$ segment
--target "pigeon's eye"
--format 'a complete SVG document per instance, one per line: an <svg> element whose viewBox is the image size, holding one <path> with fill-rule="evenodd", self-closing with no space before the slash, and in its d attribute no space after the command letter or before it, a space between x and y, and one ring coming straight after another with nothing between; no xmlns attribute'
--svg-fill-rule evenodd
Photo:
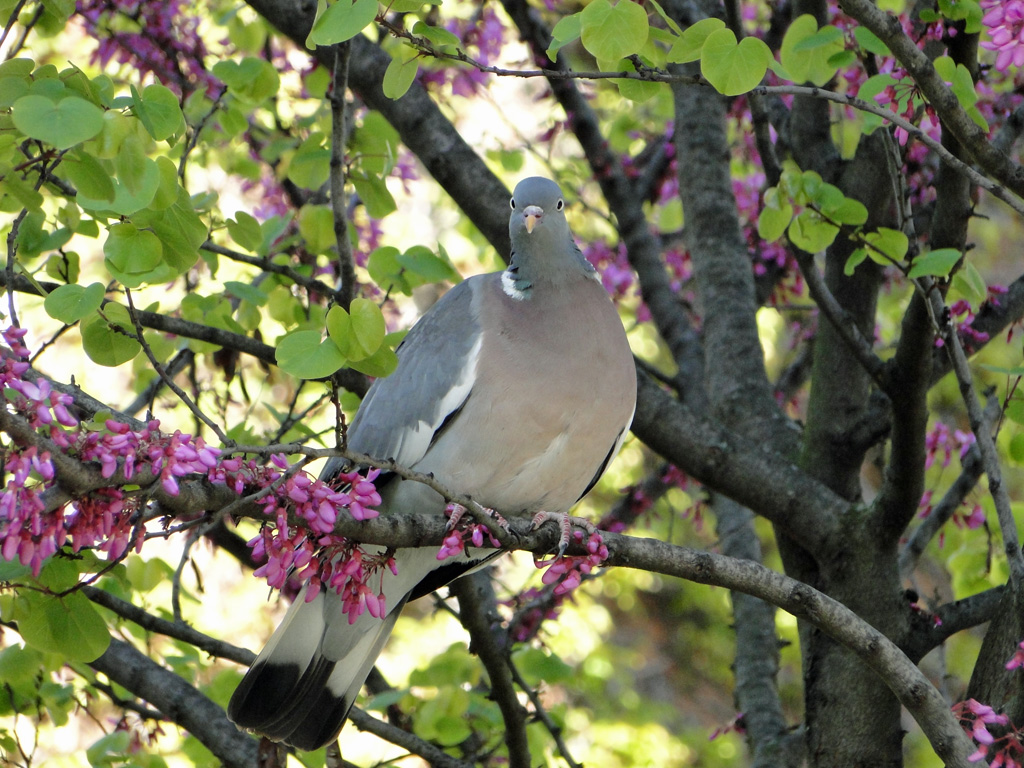
<svg viewBox="0 0 1024 768"><path fill-rule="evenodd" d="M511 209L515 210L516 206L515 198L511 198L510 201L510 205Z"/></svg>
<svg viewBox="0 0 1024 768"><path fill-rule="evenodd" d="M556 210L558 211L562 211L564 207L564 203L563 199L559 199L556 204Z"/></svg>

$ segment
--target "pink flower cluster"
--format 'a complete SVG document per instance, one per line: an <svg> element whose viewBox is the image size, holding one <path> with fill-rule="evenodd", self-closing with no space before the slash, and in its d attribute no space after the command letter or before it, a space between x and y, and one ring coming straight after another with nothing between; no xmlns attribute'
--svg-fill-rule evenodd
<svg viewBox="0 0 1024 768"><path fill-rule="evenodd" d="M1010 67L1021 67L1024 63L1024 0L981 0L980 4L985 13L982 20L983 25L988 28L991 39L980 42L983 48L996 52L996 69L1005 73Z"/></svg>
<svg viewBox="0 0 1024 768"><path fill-rule="evenodd" d="M1013 656L1005 665L1006 669L1011 670L1024 667L1024 640L1018 644L1018 647Z"/></svg>
<svg viewBox="0 0 1024 768"><path fill-rule="evenodd" d="M304 599L311 602L325 586L340 595L351 623L367 609L373 616L383 616L385 611L383 590L373 592L368 585L371 578L385 567L395 570L394 558L368 554L361 546L332 532L339 515L344 509L356 520L372 519L380 514L373 508L382 502L373 482L380 473L374 468L364 476L355 470L338 474L330 484L301 472L290 471L285 456L273 455L270 466L258 468L261 476L257 484L271 491L256 501L274 522L265 524L257 535L248 542L255 560L267 560L254 573L275 588L283 588L291 575L308 585ZM289 518L293 515L303 521L304 525L293 524Z"/></svg>
<svg viewBox="0 0 1024 768"><path fill-rule="evenodd" d="M506 30L504 25L491 4L482 4L480 10L467 19L457 19L450 21L445 25L446 29L462 41L462 48L472 57L484 66L488 66L498 59L505 41ZM453 94L466 97L474 95L480 88L485 87L490 76L473 67L460 67L444 66L433 70L421 69L420 78L425 85L436 85L450 84Z"/></svg>
<svg viewBox="0 0 1024 768"><path fill-rule="evenodd" d="M220 84L205 68L204 59L208 53L199 29L199 17L189 11L191 4L181 0L164 0L160 2L149 0L78 0L78 13L89 33L98 43L92 59L104 67L112 60L155 75L160 82L178 92L186 94L197 90L212 89Z"/></svg>
<svg viewBox="0 0 1024 768"><path fill-rule="evenodd" d="M993 750L994 754L989 764L992 768L1021 768L1024 757L1024 745L1021 741L1021 734L1011 723L1005 714L996 713L992 708L973 699L969 699L954 705L952 709L959 719L964 730L978 745L977 750L968 757L968 762L979 762L985 760ZM987 728L991 725L998 726L1004 732L996 738Z"/></svg>
<svg viewBox="0 0 1024 768"><path fill-rule="evenodd" d="M547 568L541 580L546 585L554 585L553 595L561 596L569 593L581 584L583 576L589 574L597 567L604 563L608 556L608 550L599 531L593 531L584 543L583 532L577 529L573 534L574 538L583 544L588 554L575 556L563 555L547 560L535 559L536 568Z"/></svg>
<svg viewBox="0 0 1024 768"><path fill-rule="evenodd" d="M185 433L162 434L159 420L152 420L139 430L110 418L101 426L79 423L69 409L73 404L72 396L55 392L47 380L27 381L29 351L23 342L25 330L14 328L2 332L10 350L0 349L0 389L5 392L5 405L74 460L98 464L102 478L110 479L120 472L125 481L157 481L167 494L178 495L180 479L190 475L228 486L240 495L250 487L263 491L258 500L272 521L250 543L256 557L267 561L256 573L280 589L293 571L309 585L305 599L312 600L324 585L339 593L352 621L365 610L378 617L386 611L382 591L370 589L371 578L396 565L390 556L367 555L358 545L331 533L342 509L359 521L375 517L381 500L374 483L379 471L339 473L332 486L289 467L284 456L274 455L269 466L258 465L255 459L223 456L221 451ZM144 541L139 498L116 487L102 488L68 502L49 500L58 475L51 454L34 446L10 449L5 460L6 484L0 493L0 558L28 565L37 576L45 559L69 542L74 552L94 546L114 561ZM292 515L303 523L292 525Z"/></svg>
<svg viewBox="0 0 1024 768"><path fill-rule="evenodd" d="M926 435L926 457L925 468L931 468L941 455L941 468L949 467L953 453L956 452L961 462L976 440L974 434L957 429L951 432L948 426L942 422L937 422L930 432Z"/></svg>
<svg viewBox="0 0 1024 768"><path fill-rule="evenodd" d="M4 389L6 406L68 455L82 461L98 462L103 478L110 478L119 470L128 481L142 471L149 472L169 494L178 494L177 478L198 473L223 483L228 473L240 469L240 459L220 459L220 451L179 432L167 436L159 431L159 421L152 420L141 430L132 430L129 425L108 419L103 428L80 424L68 408L74 403L70 395L55 392L47 380L30 381L24 377L29 369L29 350L24 345L25 329L11 328L2 333L10 349L0 353L0 389ZM51 454L34 446L11 449L6 458L7 481L0 495L0 557L29 565L37 576L44 560L69 541L76 552L85 547L96 547L113 559L121 557L132 544L137 500L116 488L103 488L69 503L50 501L47 492L55 486L56 472ZM141 537L135 536L135 546L141 545Z"/></svg>
<svg viewBox="0 0 1024 768"><path fill-rule="evenodd" d="M608 551L598 531L589 535L585 544L588 554L580 556L559 556L546 561L535 559L536 568L547 568L542 578L545 589L532 588L508 602L518 610L509 626L509 634L517 642L525 642L536 635L544 621L556 619L562 604L582 582L583 575L590 573L607 559ZM575 530L574 536L578 542L583 542L583 531Z"/></svg>

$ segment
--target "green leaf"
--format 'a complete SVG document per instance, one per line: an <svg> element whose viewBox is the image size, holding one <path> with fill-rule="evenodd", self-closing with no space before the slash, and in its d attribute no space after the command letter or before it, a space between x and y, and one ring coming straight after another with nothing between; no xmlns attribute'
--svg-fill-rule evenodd
<svg viewBox="0 0 1024 768"><path fill-rule="evenodd" d="M400 251L392 246L382 246L371 252L367 262L367 269L371 277L380 288L386 292L398 291L406 295L411 295L413 287L405 275L405 269L399 260Z"/></svg>
<svg viewBox="0 0 1024 768"><path fill-rule="evenodd" d="M133 219L139 226L150 228L159 239L163 247L163 259L174 272L173 276L182 274L193 266L199 259L199 248L208 236L208 229L194 209L191 199L187 191L179 185L177 189L177 198L174 204L161 211L148 210L139 212Z"/></svg>
<svg viewBox="0 0 1024 768"><path fill-rule="evenodd" d="M100 365L108 367L115 367L131 360L141 351L141 345L135 340L112 328L111 324L135 333L126 308L120 305L108 302L102 311L106 318L97 313L81 322L80 327L84 350L91 360Z"/></svg>
<svg viewBox="0 0 1024 768"><path fill-rule="evenodd" d="M879 74L868 78L858 90L858 99L870 103L876 103L874 98L886 89L897 82L893 77L887 74ZM866 112L859 112L860 118L863 122L863 134L869 134L885 123L883 118Z"/></svg>
<svg viewBox="0 0 1024 768"><path fill-rule="evenodd" d="M312 48L318 45L327 46L348 40L354 37L373 22L378 12L378 0L336 0L315 20L307 40L307 46Z"/></svg>
<svg viewBox="0 0 1024 768"><path fill-rule="evenodd" d="M946 277L963 255L959 249L949 248L942 248L921 254L913 260L908 276L913 279L925 276L931 276Z"/></svg>
<svg viewBox="0 0 1024 768"><path fill-rule="evenodd" d="M98 768L121 765L127 762L126 757L131 751L131 743L132 735L127 731L114 731L101 737L87 748L85 754L89 765Z"/></svg>
<svg viewBox="0 0 1024 768"><path fill-rule="evenodd" d="M313 254L322 254L337 243L334 228L334 217L331 208L325 205L316 205L308 204L303 206L299 213L298 220L299 233L305 239L307 250Z"/></svg>
<svg viewBox="0 0 1024 768"><path fill-rule="evenodd" d="M370 216L376 219L381 219L396 210L397 206L383 178L370 174L360 175L352 174L351 179L356 191Z"/></svg>
<svg viewBox="0 0 1024 768"><path fill-rule="evenodd" d="M298 378L309 379L318 379L330 376L345 365L346 359L335 343L329 338L323 340L320 330L299 330L287 334L278 344L276 351L277 363L282 370Z"/></svg>
<svg viewBox="0 0 1024 768"><path fill-rule="evenodd" d="M83 286L76 284L70 284L59 286L48 295L44 301L44 308L48 315L66 324L73 324L95 311L101 306L105 292L105 287L101 283L95 282L87 286Z"/></svg>
<svg viewBox="0 0 1024 768"><path fill-rule="evenodd" d="M738 95L749 91L760 83L767 71L768 64L772 57L771 51L765 43L757 38L747 37L738 43L731 29L720 29L707 37L701 52L701 73L721 94L729 96Z"/></svg>
<svg viewBox="0 0 1024 768"><path fill-rule="evenodd" d="M348 357L352 341L352 319L348 312L339 305L333 305L328 312L326 319L326 328L329 336L338 347L342 354Z"/></svg>
<svg viewBox="0 0 1024 768"><path fill-rule="evenodd" d="M18 620L18 630L27 645L45 652L57 653L72 661L90 662L99 657L108 647L110 638L105 622L89 600L79 592L74 592L59 599L36 593L26 593L27 614Z"/></svg>
<svg viewBox="0 0 1024 768"><path fill-rule="evenodd" d="M237 98L252 105L257 105L276 94L280 86L280 78L275 68L270 62L254 57L245 57L241 61L221 60L214 65L212 70L214 75L223 81Z"/></svg>
<svg viewBox="0 0 1024 768"><path fill-rule="evenodd" d="M978 367L991 372L1011 376L1024 376L1024 365L1011 367L993 365L991 364L982 364Z"/></svg>
<svg viewBox="0 0 1024 768"><path fill-rule="evenodd" d="M647 41L649 34L649 24L647 13L642 6L628 0L621 0L614 6L607 0L593 0L581 11L581 39L584 47L599 60L618 60L638 52Z"/></svg>
<svg viewBox="0 0 1024 768"><path fill-rule="evenodd" d="M385 72L382 83L382 90L385 96L393 100L399 99L408 91L416 77L419 67L418 51L408 46L403 45L396 51L392 53L392 59Z"/></svg>
<svg viewBox="0 0 1024 768"><path fill-rule="evenodd" d="M460 276L451 263L424 246L413 246L404 253L396 257L396 262L409 271L423 278L424 282L438 282L446 280L459 282Z"/></svg>
<svg viewBox="0 0 1024 768"><path fill-rule="evenodd" d="M349 312L351 321L352 342L348 354L350 360L362 359L371 356L379 350L387 332L386 323L380 308L372 301L362 298L357 298L352 301ZM357 348L362 353L356 354Z"/></svg>
<svg viewBox="0 0 1024 768"><path fill-rule="evenodd" d="M517 650L513 653L513 659L519 671L526 679L529 684L534 686L544 683L549 685L572 679L574 673L574 669L553 653L537 647L528 646Z"/></svg>
<svg viewBox="0 0 1024 768"><path fill-rule="evenodd" d="M1009 454L1014 463L1019 465L1024 464L1024 433L1019 432L1010 439L1009 450Z"/></svg>
<svg viewBox="0 0 1024 768"><path fill-rule="evenodd" d="M869 52L879 56L890 56L891 53L885 43L866 27L860 26L856 26L853 30L854 37L860 47Z"/></svg>
<svg viewBox="0 0 1024 768"><path fill-rule="evenodd" d="M368 376L379 378L388 376L394 371L398 363L398 358L390 346L382 345L375 353L360 360L350 361L349 367Z"/></svg>
<svg viewBox="0 0 1024 768"><path fill-rule="evenodd" d="M857 248L848 258L844 266L844 274L849 277L853 275L857 266L859 266L868 257L867 249L863 248Z"/></svg>
<svg viewBox="0 0 1024 768"><path fill-rule="evenodd" d="M838 227L822 219L816 212L806 209L794 218L788 229L788 237L795 246L809 253L817 253L824 250L831 245L839 231Z"/></svg>
<svg viewBox="0 0 1024 768"><path fill-rule="evenodd" d="M61 282L74 283L78 281L80 269L80 257L75 251L53 253L47 260L45 267L45 271L48 276Z"/></svg>
<svg viewBox="0 0 1024 768"><path fill-rule="evenodd" d="M118 179L131 195L137 195L141 190L146 179L147 172L151 173L150 166L156 162L146 157L145 150L140 139L134 135L126 138L122 145L121 149L114 161L114 165Z"/></svg>
<svg viewBox="0 0 1024 768"><path fill-rule="evenodd" d="M136 192L131 192L126 185L119 180L114 180L114 197L112 201L108 199L92 199L81 191L75 200L83 209L92 212L111 212L120 216L129 216L151 205L160 187L161 177L159 164L145 157L144 171Z"/></svg>
<svg viewBox="0 0 1024 768"><path fill-rule="evenodd" d="M551 32L552 39L546 53L550 61L555 62L560 49L579 38L581 34L581 12L562 17L555 25Z"/></svg>
<svg viewBox="0 0 1024 768"><path fill-rule="evenodd" d="M682 36L684 32L674 19L666 12L661 4L656 0L647 0L673 33L677 36Z"/></svg>
<svg viewBox="0 0 1024 768"><path fill-rule="evenodd" d="M288 165L287 175L289 179L299 186L311 190L319 189L327 180L329 176L330 150L325 145L326 138L324 134L316 132L311 134L301 143L292 156Z"/></svg>
<svg viewBox="0 0 1024 768"><path fill-rule="evenodd" d="M359 157L361 168L367 172L383 176L387 175L393 168L397 157L400 140L398 133L387 121L380 112L371 111L366 113L354 132L349 144L350 153Z"/></svg>
<svg viewBox="0 0 1024 768"><path fill-rule="evenodd" d="M974 306L979 306L987 297L987 285L984 278L974 265L969 261L965 260L961 268L953 277L953 288L958 291Z"/></svg>
<svg viewBox="0 0 1024 768"><path fill-rule="evenodd" d="M423 37L430 41L436 47L441 48L448 46L456 48L461 48L463 42L454 34L445 28L431 26L421 21L417 21L414 25L412 30L413 34Z"/></svg>
<svg viewBox="0 0 1024 768"><path fill-rule="evenodd" d="M157 141L162 141L182 132L185 127L184 117L179 104L178 97L168 88L160 84L151 84L144 89L141 95L132 87L134 111L152 138Z"/></svg>
<svg viewBox="0 0 1024 768"><path fill-rule="evenodd" d="M28 95L20 98L13 104L12 117L15 127L29 137L52 145L59 150L67 149L94 137L103 129L103 110L86 100L76 96L67 97L56 103L41 95Z"/></svg>
<svg viewBox="0 0 1024 768"><path fill-rule="evenodd" d="M247 250L255 252L259 249L263 241L263 235L259 222L251 215L243 211L237 211L234 219L228 219L226 223L229 234L236 243Z"/></svg>
<svg viewBox="0 0 1024 768"><path fill-rule="evenodd" d="M829 59L844 49L842 32L835 28L826 26L819 30L814 17L809 14L803 14L792 22L784 37L780 52L781 64L792 76L795 83L810 82L819 86L825 85L836 73L836 67L829 63Z"/></svg>
<svg viewBox="0 0 1024 768"><path fill-rule="evenodd" d="M622 96L636 103L642 103L656 96L663 89L663 84L656 82L625 78L613 80ZM612 69L635 73L636 68L633 62L629 59L621 59Z"/></svg>
<svg viewBox="0 0 1024 768"><path fill-rule="evenodd" d="M758 218L757 227L759 237L768 242L772 242L778 240L786 230L792 219L794 210L792 205L786 203L781 207L766 206L761 212Z"/></svg>
<svg viewBox="0 0 1024 768"><path fill-rule="evenodd" d="M1011 421L1019 425L1024 425L1024 400L1014 397L1006 405L1004 411L1006 417Z"/></svg>
<svg viewBox="0 0 1024 768"><path fill-rule="evenodd" d="M114 182L99 161L86 152L78 150L65 156L58 169L74 185L79 193L95 200L108 203L113 202L115 193Z"/></svg>
<svg viewBox="0 0 1024 768"><path fill-rule="evenodd" d="M906 255L909 247L908 237L901 231L884 227L880 227L877 232L871 232L864 235L865 240L874 247L868 249L868 256L877 263L884 265L889 265L902 262Z"/></svg>
<svg viewBox="0 0 1024 768"><path fill-rule="evenodd" d="M257 306L262 306L268 302L268 294L251 284L238 281L226 281L224 285L226 290L232 295L249 302Z"/></svg>
<svg viewBox="0 0 1024 768"><path fill-rule="evenodd" d="M105 258L104 263L109 273L128 288L136 288L153 278L157 280L166 279L166 272L157 268L163 264L163 247L157 235L148 230L141 230L132 222L121 222L111 226L103 248Z"/></svg>
<svg viewBox="0 0 1024 768"><path fill-rule="evenodd" d="M841 201L822 209L831 219L841 224L845 224L855 226L859 226L867 222L868 212L865 206L858 201L851 198L844 197Z"/></svg>

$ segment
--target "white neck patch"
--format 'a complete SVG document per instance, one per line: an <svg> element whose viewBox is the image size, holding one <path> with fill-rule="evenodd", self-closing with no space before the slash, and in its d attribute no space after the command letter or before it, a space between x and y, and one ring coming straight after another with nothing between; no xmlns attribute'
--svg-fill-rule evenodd
<svg viewBox="0 0 1024 768"><path fill-rule="evenodd" d="M511 298L518 301L523 301L526 297L526 293L518 289L515 284L515 277L507 270L502 272L501 279L502 288L504 293Z"/></svg>

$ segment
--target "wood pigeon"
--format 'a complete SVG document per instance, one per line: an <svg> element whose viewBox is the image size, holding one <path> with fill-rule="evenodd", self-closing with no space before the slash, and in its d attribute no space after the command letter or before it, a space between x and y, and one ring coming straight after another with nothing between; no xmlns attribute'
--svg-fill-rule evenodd
<svg viewBox="0 0 1024 768"><path fill-rule="evenodd" d="M371 385L348 431L348 448L433 475L444 485L504 515L564 514L593 487L620 447L633 417L637 393L634 363L621 321L595 270L576 247L564 213L564 199L557 183L534 176L518 183L511 201L511 262L503 272L469 277L450 290L416 323L397 350L397 371ZM301 593L233 695L227 713L236 725L303 750L314 750L334 740L405 603L439 587L495 556L494 550L468 550L469 556L437 561L437 547L400 549L395 555L397 574L384 569L383 586L388 613L382 620L364 612L351 624L338 595L322 592L307 604ZM435 509L443 515L445 500L424 484L381 475L377 482L383 513ZM346 466L337 458L327 464L321 477L328 479Z"/></svg>

